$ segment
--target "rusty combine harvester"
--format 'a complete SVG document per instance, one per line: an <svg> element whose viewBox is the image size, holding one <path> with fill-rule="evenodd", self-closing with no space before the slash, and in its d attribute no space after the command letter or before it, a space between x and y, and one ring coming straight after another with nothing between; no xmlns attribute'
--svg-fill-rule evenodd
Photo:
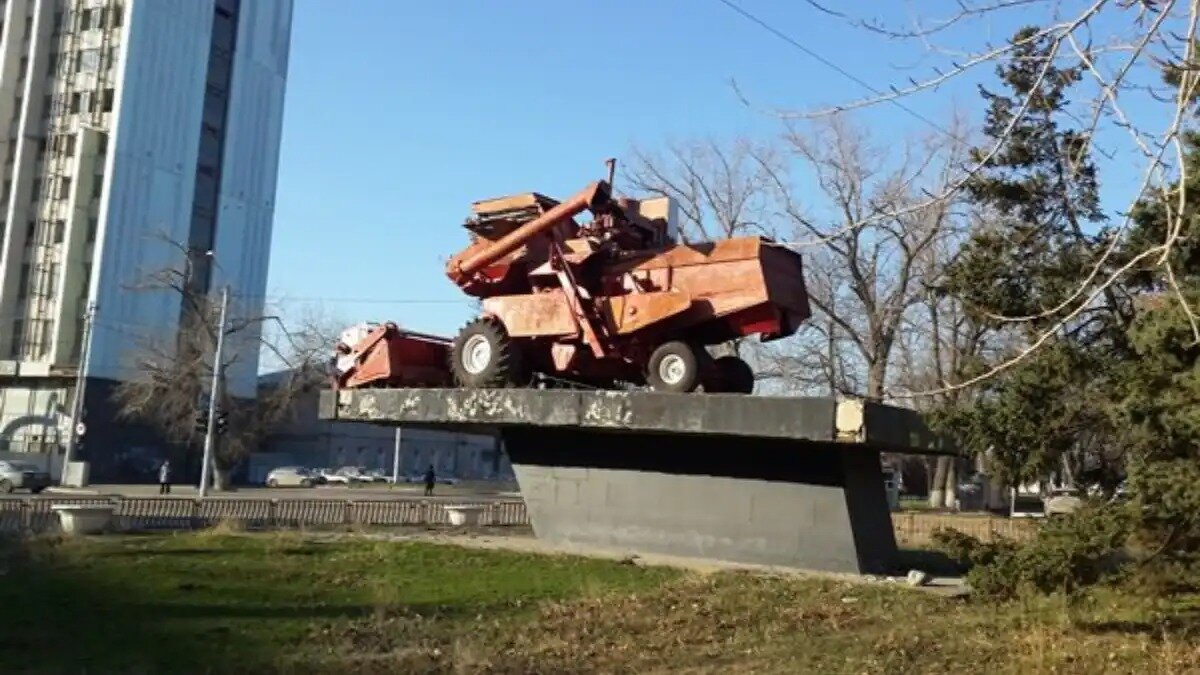
<svg viewBox="0 0 1200 675"><path fill-rule="evenodd" d="M765 341L792 335L810 313L799 254L755 236L703 243L676 242L673 204L666 198L639 200L612 197L608 181L597 181L562 203L535 192L476 202L465 226L471 233L471 244L448 261L446 275L466 293L482 300L482 314L464 326L448 347L449 376L460 386L476 388L528 386L541 374L543 381L575 383L602 388L649 384L654 390L751 393L754 377L749 365L736 356L711 357L705 347L756 334ZM368 386L367 381L404 386L402 353L414 336L397 329L371 346L353 348L361 355L383 349L398 373L394 376L348 376L340 386ZM589 223L575 220L587 211L593 215Z"/></svg>

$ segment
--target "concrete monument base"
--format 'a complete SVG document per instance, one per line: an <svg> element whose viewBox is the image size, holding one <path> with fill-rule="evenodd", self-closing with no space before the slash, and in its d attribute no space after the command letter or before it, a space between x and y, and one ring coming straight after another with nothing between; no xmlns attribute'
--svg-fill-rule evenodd
<svg viewBox="0 0 1200 675"><path fill-rule="evenodd" d="M878 452L867 448L847 448L829 444L799 448L796 443L776 440L665 436L652 434L615 434L540 429L514 428L501 431L538 538L554 543L852 573L885 573L893 570L897 550L885 496Z"/></svg>
<svg viewBox="0 0 1200 675"><path fill-rule="evenodd" d="M323 393L320 416L327 419L499 433L513 465L537 537L554 543L840 572L881 573L895 571L896 549L880 461L880 451L938 454L946 451L912 411L882 405L817 398L790 398L637 392L584 392L564 390L365 389Z"/></svg>

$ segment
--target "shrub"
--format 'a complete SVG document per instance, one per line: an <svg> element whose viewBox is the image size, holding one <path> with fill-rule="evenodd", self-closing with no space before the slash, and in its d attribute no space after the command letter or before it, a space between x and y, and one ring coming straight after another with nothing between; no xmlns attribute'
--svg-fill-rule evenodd
<svg viewBox="0 0 1200 675"><path fill-rule="evenodd" d="M1129 536L1129 519L1124 508L1102 506L1084 508L1074 513L1052 519L1043 524L1034 540L1023 544L1002 538L992 542L983 542L960 532L941 530L934 533L934 540L939 549L968 568L967 581L975 592L993 598L1009 598L1023 591L1072 593L1082 588L1119 576L1122 571L1120 555Z"/></svg>

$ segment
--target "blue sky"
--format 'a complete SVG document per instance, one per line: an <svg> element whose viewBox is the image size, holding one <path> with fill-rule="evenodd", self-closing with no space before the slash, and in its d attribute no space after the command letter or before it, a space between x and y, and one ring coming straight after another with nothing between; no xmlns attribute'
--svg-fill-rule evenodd
<svg viewBox="0 0 1200 675"><path fill-rule="evenodd" d="M470 316L470 306L442 272L445 259L467 242L461 224L472 200L532 190L563 198L603 174L603 159L626 156L632 144L650 148L672 139L770 134L776 121L740 103L729 84L732 78L757 103L798 108L848 101L865 94L862 88L733 12L718 0L493 2L389 0L296 0L289 82L268 295L290 299L283 307L291 313L310 303L347 322L391 319L414 329L451 334ZM739 4L811 49L880 88L919 74L928 57L914 44L898 44L853 27L802 2L739 0ZM956 103L978 117L982 107L969 80L906 103L933 120L944 120ZM881 139L928 131L924 123L889 105L858 116ZM947 36L947 40L977 40L977 35Z"/></svg>

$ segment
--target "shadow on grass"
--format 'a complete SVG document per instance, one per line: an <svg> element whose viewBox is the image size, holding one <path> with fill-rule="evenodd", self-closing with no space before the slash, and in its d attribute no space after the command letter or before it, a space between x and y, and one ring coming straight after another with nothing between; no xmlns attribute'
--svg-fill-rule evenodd
<svg viewBox="0 0 1200 675"><path fill-rule="evenodd" d="M1196 609L1177 610L1169 616L1151 620L1114 620L1089 622L1085 621L1078 624L1079 628L1089 633L1101 634L1143 635L1153 640L1162 640L1164 636L1170 635L1172 639L1182 638L1189 639L1200 637L1200 608Z"/></svg>
<svg viewBox="0 0 1200 675"><path fill-rule="evenodd" d="M909 570L916 569L924 571L937 576L961 576L964 571L957 561L940 552L926 549L902 549L898 551L897 560L898 572L905 573Z"/></svg>
<svg viewBox="0 0 1200 675"><path fill-rule="evenodd" d="M286 641L297 633L297 620L355 618L367 615L375 608L361 604L260 604L229 596L230 604L188 601L161 601L163 589L154 590L139 575L127 573L129 555L219 556L239 551L196 548L150 551L106 550L94 552L51 541L0 538L0 673L119 673L264 672L273 670L274 651L261 642L261 630L274 630ZM212 589L203 583L193 583L181 578L167 598L183 590L213 597ZM436 610L429 608L411 608L413 612Z"/></svg>

